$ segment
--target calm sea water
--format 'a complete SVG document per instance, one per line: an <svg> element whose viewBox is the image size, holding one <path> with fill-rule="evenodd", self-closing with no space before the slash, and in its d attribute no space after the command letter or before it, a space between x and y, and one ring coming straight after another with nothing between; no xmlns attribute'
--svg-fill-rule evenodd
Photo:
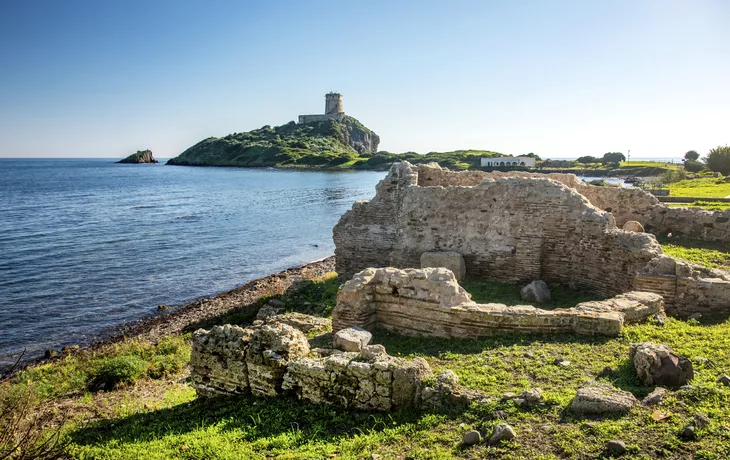
<svg viewBox="0 0 730 460"><path fill-rule="evenodd" d="M26 160L0 159L0 367L6 365L26 347L26 357L40 356L46 348L89 343L113 326L154 314L158 304L176 304L229 289L269 273L328 256L333 252L332 227L355 200L370 199L384 172L306 172L259 169L182 167L159 165L121 165L109 160Z"/></svg>

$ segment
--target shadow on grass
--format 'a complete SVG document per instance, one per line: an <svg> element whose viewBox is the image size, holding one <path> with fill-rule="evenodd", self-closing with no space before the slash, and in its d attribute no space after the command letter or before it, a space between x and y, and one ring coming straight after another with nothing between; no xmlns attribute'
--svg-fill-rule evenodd
<svg viewBox="0 0 730 460"><path fill-rule="evenodd" d="M615 337L595 336L587 336L572 334L541 334L516 332L512 333L498 333L491 337L478 339L465 339L425 337L410 337L388 332L378 331L374 334L373 343L383 344L391 356L406 356L413 355L438 357L444 353L453 353L466 355L471 354L478 354L486 350L504 347L522 346L528 348L546 344L580 344L599 345L615 339Z"/></svg>
<svg viewBox="0 0 730 460"><path fill-rule="evenodd" d="M124 418L101 421L76 430L69 435L73 443L80 445L96 445L110 442L135 443L152 441L165 436L179 435L216 426L222 432L236 431L241 442L250 442L291 432L302 445L313 441L324 442L340 437L372 432L376 432L406 424L416 423L428 413L402 410L388 413L374 412L363 412L323 405L317 405L288 396L273 398L259 398L251 396L226 396L209 399L200 399L165 409L132 415ZM464 410L455 410L444 414L454 417Z"/></svg>
<svg viewBox="0 0 730 460"><path fill-rule="evenodd" d="M269 295L264 296L252 302L238 307L223 314L190 325L185 328L183 332L192 332L200 328L209 329L216 325L230 324L237 325L249 325L255 318L260 308L267 303L276 303L283 311L290 312L294 311L317 316L329 316L336 303L336 297L340 282L333 278L321 281L313 280L302 280L294 282L283 294Z"/></svg>
<svg viewBox="0 0 730 460"><path fill-rule="evenodd" d="M522 285L489 281L471 279L467 279L460 283L465 290L472 295L472 300L478 303L501 303L509 306L520 305L532 305L538 308L549 310L557 308L571 308L582 302L598 300L603 300L603 298L591 293L574 290L564 285L554 284L548 284L552 299L551 304L544 305L536 303L527 302L521 299L520 292Z"/></svg>

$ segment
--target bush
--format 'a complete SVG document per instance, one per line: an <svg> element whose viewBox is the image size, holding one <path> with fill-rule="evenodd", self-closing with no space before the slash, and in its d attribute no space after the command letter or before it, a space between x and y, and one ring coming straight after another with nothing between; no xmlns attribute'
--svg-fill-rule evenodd
<svg viewBox="0 0 730 460"><path fill-rule="evenodd" d="M130 384L135 382L145 375L147 371L148 363L137 356L118 356L105 359L99 362L93 376L91 387L93 389L111 389L121 384Z"/></svg>
<svg viewBox="0 0 730 460"><path fill-rule="evenodd" d="M718 147L710 150L705 160L708 167L711 171L718 172L724 175L730 175L730 146L718 146Z"/></svg>
<svg viewBox="0 0 730 460"><path fill-rule="evenodd" d="M585 164L592 163L601 163L601 159L598 158L593 156L583 156L576 159L577 162Z"/></svg>
<svg viewBox="0 0 730 460"><path fill-rule="evenodd" d="M705 165L697 161L691 160L687 160L684 165L685 169L686 170L690 172L697 173L701 171L705 168Z"/></svg>
<svg viewBox="0 0 730 460"><path fill-rule="evenodd" d="M622 161L626 161L624 154L620 152L610 152L603 155L602 162L604 164L610 164L618 167Z"/></svg>
<svg viewBox="0 0 730 460"><path fill-rule="evenodd" d="M684 171L667 170L659 176L658 181L660 186L678 182L687 178L687 173Z"/></svg>
<svg viewBox="0 0 730 460"><path fill-rule="evenodd" d="M0 459L51 459L64 458L61 451L62 443L60 443L61 434L66 418L57 420L51 411L43 411L39 409L37 394L32 386L19 386L12 387L5 385L0 390Z"/></svg>

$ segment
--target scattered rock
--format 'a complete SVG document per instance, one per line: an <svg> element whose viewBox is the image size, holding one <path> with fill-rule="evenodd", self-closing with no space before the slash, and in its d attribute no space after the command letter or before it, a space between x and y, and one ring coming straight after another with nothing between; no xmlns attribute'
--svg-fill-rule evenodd
<svg viewBox="0 0 730 460"><path fill-rule="evenodd" d="M689 385L684 385L678 388L678 391L691 391L695 390L695 386L691 385L687 384Z"/></svg>
<svg viewBox="0 0 730 460"><path fill-rule="evenodd" d="M558 366L565 367L569 367L570 365L570 361L568 361L562 358L563 357L559 357L554 359L553 364Z"/></svg>
<svg viewBox="0 0 730 460"><path fill-rule="evenodd" d="M441 372L437 377L437 382L444 385L454 385L458 384L458 378L457 374L453 371L448 369Z"/></svg>
<svg viewBox="0 0 730 460"><path fill-rule="evenodd" d="M636 232L643 233L645 232L643 225L640 222L636 221L628 221L623 225L622 229L626 231Z"/></svg>
<svg viewBox="0 0 730 460"><path fill-rule="evenodd" d="M694 426L699 429L701 429L705 427L710 424L710 420L706 415L699 413L697 413L693 418L693 419L690 423Z"/></svg>
<svg viewBox="0 0 730 460"><path fill-rule="evenodd" d="M696 428L691 424L687 426L686 426L682 432L681 435L684 439L691 440L697 439L696 438Z"/></svg>
<svg viewBox="0 0 730 460"><path fill-rule="evenodd" d="M656 314L653 318L657 325L662 326L664 326L666 321L666 319L664 315Z"/></svg>
<svg viewBox="0 0 730 460"><path fill-rule="evenodd" d="M372 337L371 333L359 327L352 327L337 331L334 335L334 347L344 351L353 352L358 352L368 345Z"/></svg>
<svg viewBox="0 0 730 460"><path fill-rule="evenodd" d="M493 445L498 443L503 440L508 441L514 439L516 436L514 429L508 424L505 423L495 426L494 431L492 435L489 440L489 444Z"/></svg>
<svg viewBox="0 0 730 460"><path fill-rule="evenodd" d="M658 387L648 395L641 402L646 405L655 405L661 403L669 392L666 389L661 387Z"/></svg>
<svg viewBox="0 0 730 460"><path fill-rule="evenodd" d="M463 438L463 444L468 445L474 445L479 443L482 441L482 437L478 430L471 430L464 433Z"/></svg>
<svg viewBox="0 0 730 460"><path fill-rule="evenodd" d="M578 390L569 407L572 412L580 414L598 414L627 413L636 404L637 400L631 393L619 390L610 385L597 382L592 382Z"/></svg>
<svg viewBox="0 0 730 460"><path fill-rule="evenodd" d="M607 377L613 375L614 371L615 373L614 369L609 366L606 366L598 373L598 377Z"/></svg>
<svg viewBox="0 0 730 460"><path fill-rule="evenodd" d="M649 385L658 385L674 387L678 387L684 385L694 377L692 363L685 357L673 353L670 348L665 345L659 345L649 342L632 344L630 350L630 356L633 361L637 374L644 384Z"/></svg>
<svg viewBox="0 0 730 460"><path fill-rule="evenodd" d="M704 357L696 357L695 359L694 357L694 362L699 365L704 365L708 363L709 361L709 359Z"/></svg>
<svg viewBox="0 0 730 460"><path fill-rule="evenodd" d="M718 378L717 382L725 386L730 386L730 375L725 375Z"/></svg>
<svg viewBox="0 0 730 460"><path fill-rule="evenodd" d="M387 356L387 352L384 346L380 344L375 344L373 345L369 345L363 348L361 355L364 358L370 360L374 360L381 357Z"/></svg>
<svg viewBox="0 0 730 460"><path fill-rule="evenodd" d="M505 420L507 419L507 415L505 411L501 410L496 410L498 411L493 411L491 414L491 418L494 420Z"/></svg>
<svg viewBox="0 0 730 460"><path fill-rule="evenodd" d="M426 252L421 255L420 260L421 268L427 268L431 267L436 268L442 267L451 270L456 278L457 282L464 279L466 272L466 268L464 259L461 253L454 251L435 251L433 252Z"/></svg>
<svg viewBox="0 0 730 460"><path fill-rule="evenodd" d="M700 313L695 313L691 315L686 319L691 320L699 320L702 316L702 314Z"/></svg>
<svg viewBox="0 0 730 460"><path fill-rule="evenodd" d="M524 403L528 405L536 405L542 402L543 396L541 389L537 388L536 389L523 391L521 395L520 394L520 399L524 400Z"/></svg>
<svg viewBox="0 0 730 460"><path fill-rule="evenodd" d="M328 318L323 318L296 312L291 312L289 313L281 314L265 317L265 323L279 323L286 324L305 333L313 331L321 332L327 330L331 327L331 320Z"/></svg>
<svg viewBox="0 0 730 460"><path fill-rule="evenodd" d="M521 289L520 293L522 300L530 302L545 303L551 303L551 295L547 285L543 280L536 280Z"/></svg>
<svg viewBox="0 0 730 460"><path fill-rule="evenodd" d="M623 441L619 440L612 440L607 443L606 447L606 451L610 454L614 456L619 456L624 454L627 450L627 446Z"/></svg>
<svg viewBox="0 0 730 460"><path fill-rule="evenodd" d="M264 304L259 310L257 314L255 319L260 320L265 320L270 317L277 315L282 312L282 309L274 306L270 304Z"/></svg>
<svg viewBox="0 0 730 460"><path fill-rule="evenodd" d="M159 310L157 311L164 311L168 309L170 307L166 305L158 305L157 309Z"/></svg>
<svg viewBox="0 0 730 460"><path fill-rule="evenodd" d="M61 349L61 353L64 354L69 354L75 352L80 349L79 345L71 345L69 346L65 346Z"/></svg>
<svg viewBox="0 0 730 460"><path fill-rule="evenodd" d="M52 348L48 348L50 349L45 350L44 357L46 359L50 359L56 356L57 354L56 350Z"/></svg>
<svg viewBox="0 0 730 460"><path fill-rule="evenodd" d="M527 352L525 352L523 356L530 359L534 358L535 354L529 351Z"/></svg>

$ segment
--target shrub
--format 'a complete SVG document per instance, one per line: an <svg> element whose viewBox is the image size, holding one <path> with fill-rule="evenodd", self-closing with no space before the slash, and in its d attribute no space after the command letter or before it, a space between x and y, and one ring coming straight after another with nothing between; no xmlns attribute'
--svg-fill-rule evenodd
<svg viewBox="0 0 730 460"><path fill-rule="evenodd" d="M146 374L148 363L137 356L131 356L127 355L108 358L100 361L94 372L91 387L93 389L110 389L122 384L130 384L135 382Z"/></svg>
<svg viewBox="0 0 730 460"><path fill-rule="evenodd" d="M719 172L724 175L730 175L730 146L719 146L716 148L710 150L705 160L709 169L715 172Z"/></svg>
<svg viewBox="0 0 730 460"><path fill-rule="evenodd" d="M691 151L686 152L684 156L685 159L689 162L696 162L699 158L700 155L695 151L693 150L689 150Z"/></svg>
<svg viewBox="0 0 730 460"><path fill-rule="evenodd" d="M667 170L659 176L658 181L660 186L678 182L687 178L687 174L686 171Z"/></svg>
<svg viewBox="0 0 730 460"><path fill-rule="evenodd" d="M705 165L697 161L691 160L687 160L684 165L685 169L686 170L690 172L697 173L701 171L705 168Z"/></svg>
<svg viewBox="0 0 730 460"><path fill-rule="evenodd" d="M603 155L602 162L604 164L611 164L617 167L622 161L626 161L624 154L620 152L610 152Z"/></svg>
<svg viewBox="0 0 730 460"><path fill-rule="evenodd" d="M585 164L592 163L600 163L601 159L598 158L593 156L583 156L576 159L577 162Z"/></svg>

